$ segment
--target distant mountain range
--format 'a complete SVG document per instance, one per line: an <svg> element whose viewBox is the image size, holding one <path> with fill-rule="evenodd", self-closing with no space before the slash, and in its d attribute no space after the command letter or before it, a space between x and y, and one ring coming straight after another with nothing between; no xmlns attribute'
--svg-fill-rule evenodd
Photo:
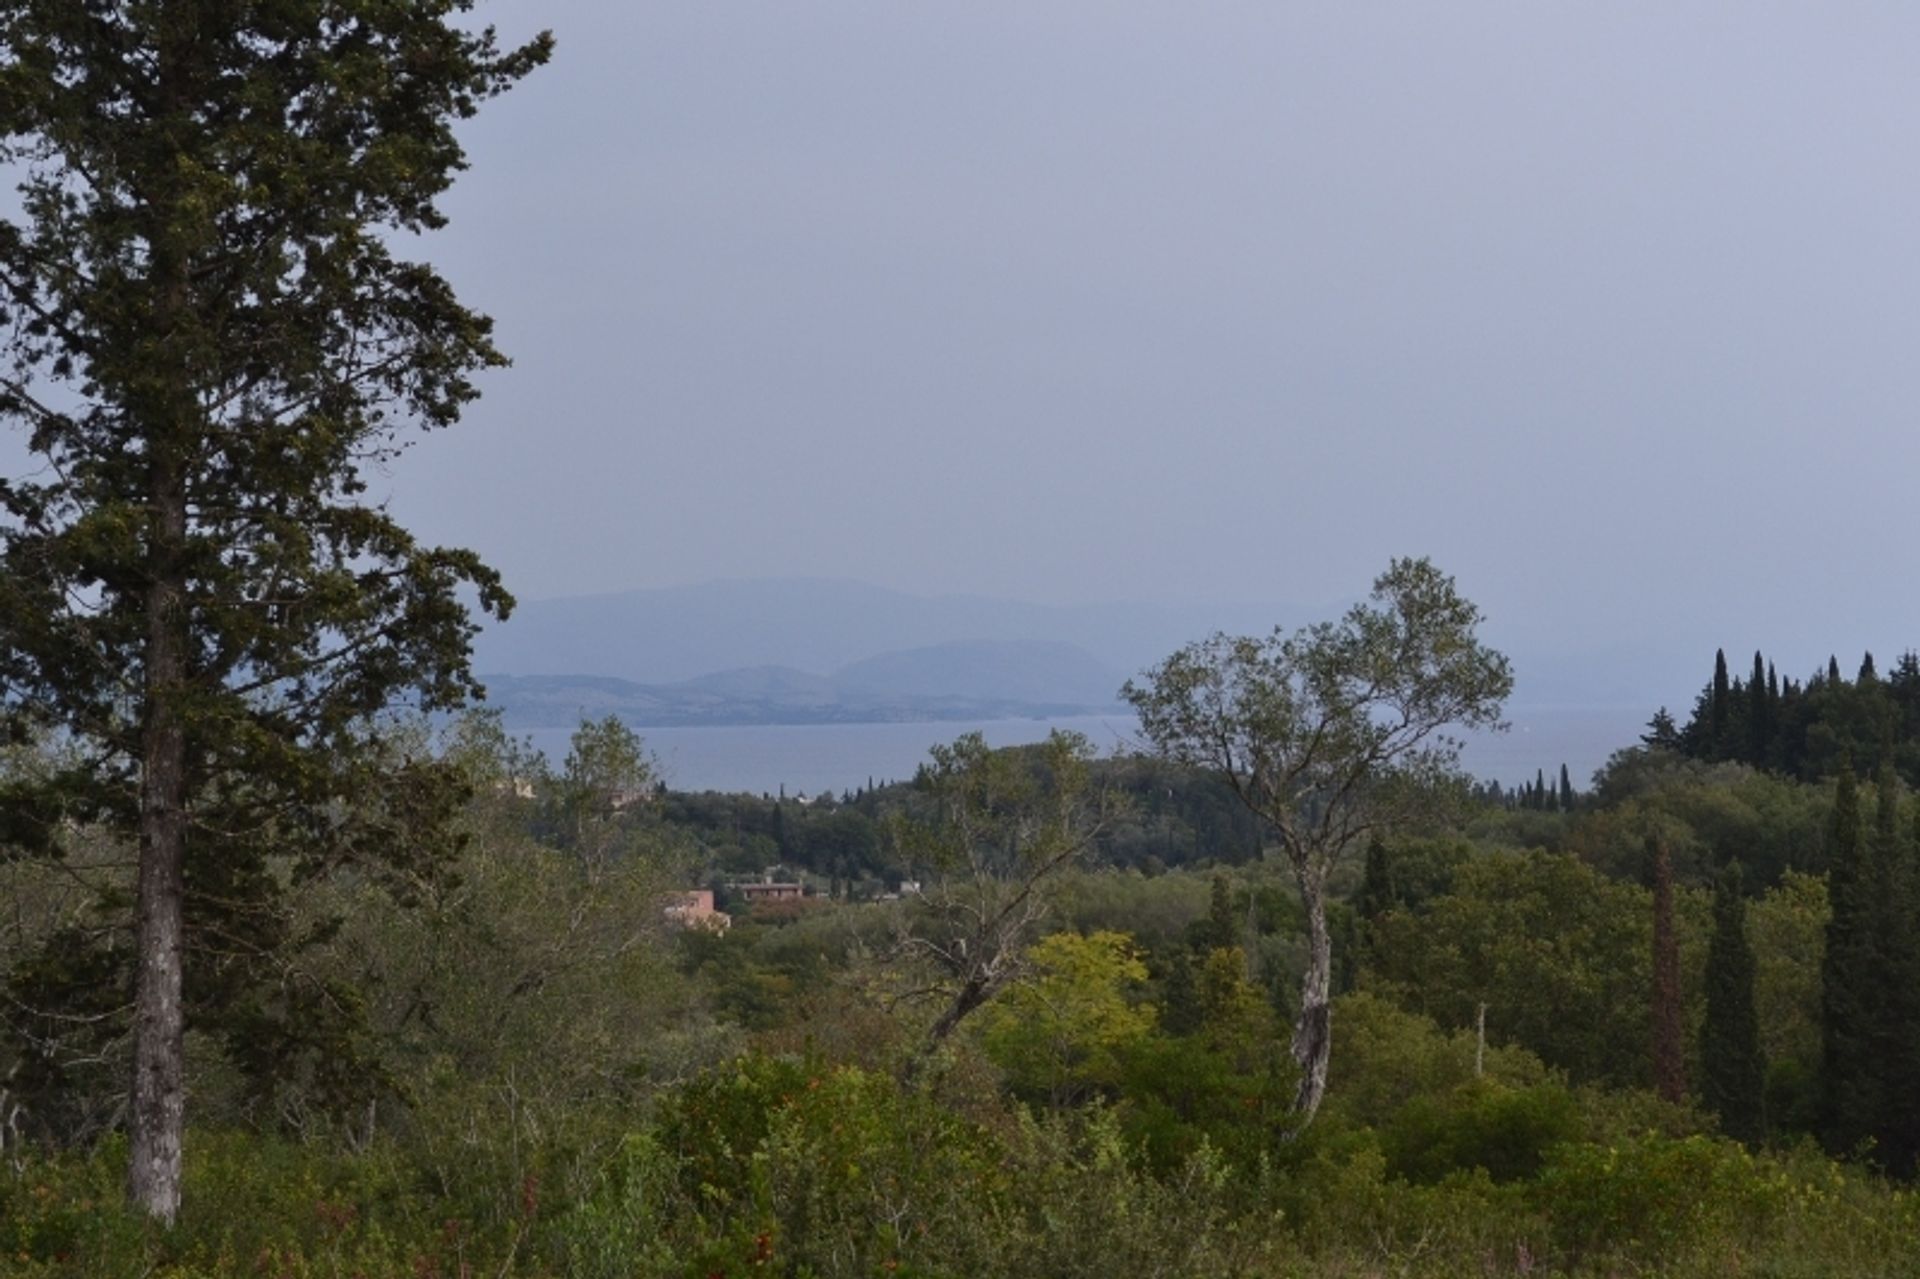
<svg viewBox="0 0 1920 1279"><path fill-rule="evenodd" d="M1055 716L1112 711L1122 682L1186 643L1216 631L1255 635L1337 615L1342 606L1105 604L1053 606L973 596L919 596L835 578L733 581L524 602L508 622L489 627L477 638L475 667L511 723L526 727L569 727L583 714L616 714L634 725L856 722ZM1678 705L1690 696L1698 654L1676 659L1637 648L1601 653L1513 654L1518 678L1514 705Z"/></svg>
<svg viewBox="0 0 1920 1279"><path fill-rule="evenodd" d="M1075 646L1112 670L1134 672L1213 629L1256 633L1322 616L1324 611L1254 604L1210 608L1148 604L1044 605L974 596L921 596L839 579L769 579L732 581L523 602L509 621L486 629L476 648L476 670L512 674L605 674L639 682L676 683L735 668L786 666L805 671L835 671L883 654L975 641L1038 641Z"/></svg>
<svg viewBox="0 0 1920 1279"><path fill-rule="evenodd" d="M614 677L584 675L486 676L490 701L502 708L510 724L524 728L567 727L586 717L616 716L634 726L827 723L1051 717L1107 712L1118 708L1116 693L1124 678L1072 645L1039 641L975 641L883 653L822 676L785 666L743 666L669 684L647 684Z"/></svg>

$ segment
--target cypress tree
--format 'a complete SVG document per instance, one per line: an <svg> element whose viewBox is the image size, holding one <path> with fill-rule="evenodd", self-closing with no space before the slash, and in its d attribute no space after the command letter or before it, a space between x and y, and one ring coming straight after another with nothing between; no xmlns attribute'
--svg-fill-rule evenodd
<svg viewBox="0 0 1920 1279"><path fill-rule="evenodd" d="M1890 1171L1910 1178L1920 1166L1920 1063L1920 806L1916 806L1911 833L1892 860L1892 887L1889 905L1894 930L1888 977L1891 994L1888 1075L1896 1084L1888 1099L1890 1110L1884 1144Z"/></svg>
<svg viewBox="0 0 1920 1279"><path fill-rule="evenodd" d="M1864 655L1857 677L1857 682L1863 684L1875 683L1877 679L1873 656L1869 650Z"/></svg>
<svg viewBox="0 0 1920 1279"><path fill-rule="evenodd" d="M1564 812L1571 812L1573 808L1574 797L1567 765L1563 762L1560 769L1559 792L1560 809Z"/></svg>
<svg viewBox="0 0 1920 1279"><path fill-rule="evenodd" d="M1225 875L1215 874L1211 879L1207 950L1235 948L1240 944L1239 926L1232 903L1231 887Z"/></svg>
<svg viewBox="0 0 1920 1279"><path fill-rule="evenodd" d="M1353 902L1356 913L1367 924L1374 922L1399 904L1399 894L1393 882L1391 856L1383 840L1377 834L1370 839L1366 849L1362 879Z"/></svg>
<svg viewBox="0 0 1920 1279"><path fill-rule="evenodd" d="M1916 933L1913 845L1901 837L1899 826L1899 786L1887 749L1878 770L1874 834L1862 864L1859 899L1865 934L1860 943L1863 988L1858 991L1867 1058L1858 1069L1871 1080L1872 1111L1859 1117L1874 1140L1876 1158L1898 1176L1912 1173L1920 1146L1920 1099L1915 1096L1920 1060L1920 941Z"/></svg>
<svg viewBox="0 0 1920 1279"><path fill-rule="evenodd" d="M1709 733L1708 754L1710 758L1719 758L1727 753L1727 739L1730 708L1730 691L1729 676L1724 650L1716 650L1715 666L1709 704Z"/></svg>
<svg viewBox="0 0 1920 1279"><path fill-rule="evenodd" d="M1664 838L1650 835L1648 845L1652 869L1653 907L1653 1051L1656 1092L1668 1103L1683 1104L1686 1090L1682 1029L1683 1017L1677 934L1673 916L1673 881L1670 852Z"/></svg>
<svg viewBox="0 0 1920 1279"><path fill-rule="evenodd" d="M1823 1093L1823 1130L1830 1150L1850 1151L1873 1133L1880 1110L1872 1058L1874 969L1866 855L1861 836L1856 779L1849 759L1837 779L1828 851L1828 885L1831 908L1822 967Z"/></svg>
<svg viewBox="0 0 1920 1279"><path fill-rule="evenodd" d="M1765 1135L1765 1063L1760 1044L1754 992L1755 960L1746 931L1746 914L1740 865L1732 862L1716 880L1713 906L1714 924L1706 967L1706 1014L1701 1043L1702 1100L1718 1116L1725 1134L1753 1146Z"/></svg>
<svg viewBox="0 0 1920 1279"><path fill-rule="evenodd" d="M1159 1022L1170 1034L1189 1035L1200 1029L1202 1022L1200 1003L1190 952L1185 946L1176 948L1170 960L1163 988L1163 1011Z"/></svg>
<svg viewBox="0 0 1920 1279"><path fill-rule="evenodd" d="M1840 671L1837 664L1837 657L1830 655L1829 664L1827 672L1827 680L1830 685L1837 685L1841 683Z"/></svg>
<svg viewBox="0 0 1920 1279"><path fill-rule="evenodd" d="M1680 1005L1680 938L1674 929L1674 871L1665 838L1647 834L1647 857L1653 871L1653 1091L1676 1106L1686 1100L1686 1059L1682 1054L1682 1009Z"/></svg>
<svg viewBox="0 0 1920 1279"><path fill-rule="evenodd" d="M1771 702L1768 691L1762 654L1757 650L1754 655L1752 675L1747 687L1749 705L1748 718L1747 762L1761 767L1767 760L1772 733Z"/></svg>

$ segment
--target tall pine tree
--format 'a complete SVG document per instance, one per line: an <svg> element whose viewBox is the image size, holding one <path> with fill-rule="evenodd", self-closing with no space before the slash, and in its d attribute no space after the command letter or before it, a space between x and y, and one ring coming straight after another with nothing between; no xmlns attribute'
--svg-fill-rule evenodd
<svg viewBox="0 0 1920 1279"><path fill-rule="evenodd" d="M18 190L0 219L0 420L25 428L33 465L0 482L0 733L64 732L75 750L56 776L0 807L46 815L44 855L59 856L68 820L94 823L124 840L136 865L130 953L129 1199L150 1216L170 1222L178 1211L186 1103L185 1036L190 1020L218 1035L235 1064L278 1062L349 1001L318 999L285 1016L298 977L266 961L287 942L285 894L345 865L377 881L383 861L431 859L451 816L450 783L421 761L380 761L381 713L397 701L430 710L456 706L471 692L469 602L503 615L511 600L473 552L421 544L366 492L407 429L449 427L477 393L475 375L503 363L486 318L463 307L432 267L403 257L446 220L438 202L465 161L454 127L549 56L545 37L513 50L464 18L473 0L384 3L0 0L0 157ZM228 973L251 967L259 980L223 989Z"/></svg>

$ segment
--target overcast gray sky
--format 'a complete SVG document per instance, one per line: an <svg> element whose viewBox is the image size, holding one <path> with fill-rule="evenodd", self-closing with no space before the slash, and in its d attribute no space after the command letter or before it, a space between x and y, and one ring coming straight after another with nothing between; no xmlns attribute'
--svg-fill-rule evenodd
<svg viewBox="0 0 1920 1279"><path fill-rule="evenodd" d="M1920 5L1527 3L638 3L633 0L490 0L479 10L514 37L551 25L556 61L467 127L472 162L426 252L497 324L516 369L491 379L466 424L419 447L390 477L396 507L430 537L477 547L529 598L738 576L834 575L930 593L967 591L1047 601L1341 598L1358 594L1391 554L1431 554L1517 643L1767 646L1788 656L1920 643L1920 599L1909 563L1920 484Z"/></svg>

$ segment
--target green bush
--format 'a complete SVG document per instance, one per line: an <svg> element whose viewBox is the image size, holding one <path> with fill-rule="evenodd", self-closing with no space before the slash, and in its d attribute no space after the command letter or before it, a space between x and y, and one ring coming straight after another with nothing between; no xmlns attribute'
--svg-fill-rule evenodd
<svg viewBox="0 0 1920 1279"><path fill-rule="evenodd" d="M1583 1123L1578 1101L1564 1086L1549 1082L1518 1090L1492 1081L1476 1080L1443 1095L1418 1098L1409 1103L1380 1133L1389 1172L1412 1181L1432 1184L1455 1172L1483 1171L1496 1183L1533 1177L1545 1165L1550 1149L1577 1137Z"/></svg>

